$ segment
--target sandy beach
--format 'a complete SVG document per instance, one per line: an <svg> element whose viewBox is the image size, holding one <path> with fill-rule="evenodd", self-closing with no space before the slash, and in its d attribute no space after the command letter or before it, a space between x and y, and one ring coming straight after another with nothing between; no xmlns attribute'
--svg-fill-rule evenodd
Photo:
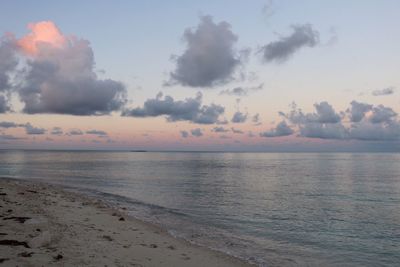
<svg viewBox="0 0 400 267"><path fill-rule="evenodd" d="M66 191L59 187L51 185L4 179L0 179L0 265L9 266L248 266L248 264L227 255L204 248L193 245L183 240L176 239L158 227L140 221L128 216L121 210L114 209L102 202L79 194Z"/></svg>

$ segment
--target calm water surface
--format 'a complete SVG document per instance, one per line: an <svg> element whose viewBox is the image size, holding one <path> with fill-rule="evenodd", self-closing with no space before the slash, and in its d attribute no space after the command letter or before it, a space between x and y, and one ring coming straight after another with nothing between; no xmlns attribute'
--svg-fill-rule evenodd
<svg viewBox="0 0 400 267"><path fill-rule="evenodd" d="M59 152L29 151L0 151L0 177L7 177L37 180L68 186L85 193L98 196L111 203L126 207L133 216L158 224L166 228L173 234L203 245L227 252L263 266L299 265L324 266L400 266L400 154L365 154L233 153L140 153L118 152Z"/></svg>

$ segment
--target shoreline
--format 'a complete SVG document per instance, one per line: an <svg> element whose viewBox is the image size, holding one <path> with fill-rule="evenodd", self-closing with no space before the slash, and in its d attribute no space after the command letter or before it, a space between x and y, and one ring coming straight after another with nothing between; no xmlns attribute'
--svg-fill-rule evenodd
<svg viewBox="0 0 400 267"><path fill-rule="evenodd" d="M65 266L254 266L242 260L221 252L193 244L185 240L173 236L159 226L137 219L99 199L76 192L71 192L59 185L2 177L0 181L0 226L0 265L47 266L57 266L61 264Z"/></svg>

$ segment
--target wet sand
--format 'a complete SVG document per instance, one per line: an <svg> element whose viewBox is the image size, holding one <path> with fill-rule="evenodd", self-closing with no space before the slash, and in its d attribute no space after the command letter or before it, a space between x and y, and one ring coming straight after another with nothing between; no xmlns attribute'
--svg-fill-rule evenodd
<svg viewBox="0 0 400 267"><path fill-rule="evenodd" d="M0 266L170 266L250 266L244 262L224 254L193 245L183 240L174 238L158 227L140 221L126 215L122 209L119 210L112 208L102 201L78 194L66 191L59 187L46 184L12 180L0 178Z"/></svg>

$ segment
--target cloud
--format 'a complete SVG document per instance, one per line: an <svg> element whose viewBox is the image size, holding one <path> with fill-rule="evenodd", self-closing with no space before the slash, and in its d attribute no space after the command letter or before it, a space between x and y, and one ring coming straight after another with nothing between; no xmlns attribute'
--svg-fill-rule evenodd
<svg viewBox="0 0 400 267"><path fill-rule="evenodd" d="M300 126L300 135L304 137L314 138L327 139L344 139L348 138L348 130L340 123L307 123L305 124Z"/></svg>
<svg viewBox="0 0 400 267"><path fill-rule="evenodd" d="M392 109L388 107L382 106L384 105L380 105L372 108L372 113L369 119L370 122L375 124L377 123L390 122L393 118L397 116L398 114Z"/></svg>
<svg viewBox="0 0 400 267"><path fill-rule="evenodd" d="M29 123L22 124L18 124L13 122L3 121L4 122L0 122L0 128L7 128L5 129L12 128L24 128L27 135L41 135L46 133L46 129L34 126Z"/></svg>
<svg viewBox="0 0 400 267"><path fill-rule="evenodd" d="M343 120L326 101L314 106L318 112L305 114L293 103L292 110L287 114L281 112L280 114L292 123L292 128L297 126L299 136L311 138L330 139L381 141L387 141L400 140L400 122L397 113L392 108L381 105L375 106L355 101L352 101L349 108L344 112L339 113L349 116L349 122Z"/></svg>
<svg viewBox="0 0 400 267"><path fill-rule="evenodd" d="M250 92L262 90L264 88L264 84L263 83L257 86L251 87L244 88L246 87L236 87L232 89L221 90L220 95L227 95L240 97L249 95Z"/></svg>
<svg viewBox="0 0 400 267"><path fill-rule="evenodd" d="M26 134L31 135L41 135L45 134L46 130L43 128L35 127L33 126L29 123L28 122L25 126Z"/></svg>
<svg viewBox="0 0 400 267"><path fill-rule="evenodd" d="M275 128L270 131L260 133L260 136L263 137L275 137L288 136L293 134L294 132L294 130L290 128L290 126L285 122L287 121L281 121Z"/></svg>
<svg viewBox="0 0 400 267"><path fill-rule="evenodd" d="M291 113L287 114L280 112L279 114L290 120L291 122L296 123L336 123L341 121L340 114L336 113L332 106L328 102L324 101L323 102L313 104L316 111L315 113L310 113L304 114L301 109L297 109L296 104L293 103Z"/></svg>
<svg viewBox="0 0 400 267"><path fill-rule="evenodd" d="M101 136L105 136L109 135L104 131L98 130L90 130L85 132L87 133L85 134L94 135Z"/></svg>
<svg viewBox="0 0 400 267"><path fill-rule="evenodd" d="M234 46L238 38L231 30L230 24L226 22L214 23L212 16L202 16L199 24L196 29L187 28L182 36L187 45L186 49L181 56L176 57L176 67L175 71L170 73L170 80L167 84L171 85L176 83L184 86L197 87L212 87L219 84L224 84L231 80L234 71L241 62L240 54L235 51Z"/></svg>
<svg viewBox="0 0 400 267"><path fill-rule="evenodd" d="M66 134L71 136L78 135L83 135L83 132L79 129L73 129L71 130Z"/></svg>
<svg viewBox="0 0 400 267"><path fill-rule="evenodd" d="M220 127L216 126L218 127L214 127L212 131L215 132L220 133L229 132L229 130L224 128L225 127Z"/></svg>
<svg viewBox="0 0 400 267"><path fill-rule="evenodd" d="M0 123L0 128L11 128L24 127L24 124L18 124L13 122L3 121L1 122Z"/></svg>
<svg viewBox="0 0 400 267"><path fill-rule="evenodd" d="M0 96L0 113L5 113L11 110L11 108L7 98L5 96L1 95Z"/></svg>
<svg viewBox="0 0 400 267"><path fill-rule="evenodd" d="M273 0L267 0L262 9L262 14L266 17L264 18L268 18L272 17L275 12L275 4Z"/></svg>
<svg viewBox="0 0 400 267"><path fill-rule="evenodd" d="M257 136L251 131L249 131L247 135L249 138L253 138Z"/></svg>
<svg viewBox="0 0 400 267"><path fill-rule="evenodd" d="M242 123L246 122L248 116L247 112L246 114L239 111L238 111L236 112L235 112L231 120L231 122L236 123Z"/></svg>
<svg viewBox="0 0 400 267"><path fill-rule="evenodd" d="M54 23L49 20L28 25L31 32L17 41L18 49L27 58L25 70L22 75L18 92L20 99L24 103L23 112L31 114L40 113L49 113L79 115L101 115L108 114L113 111L120 110L126 101L126 91L124 85L120 82L109 79L99 79L94 68L95 64L93 52L88 41L72 36L63 35Z"/></svg>
<svg viewBox="0 0 400 267"><path fill-rule="evenodd" d="M355 101L350 102L351 108L347 110L347 113L349 113L351 122L359 122L364 118L366 113L371 110L373 106L369 104L362 103Z"/></svg>
<svg viewBox="0 0 400 267"><path fill-rule="evenodd" d="M235 129L233 126L231 129L234 134L243 134L244 132L243 131L239 129Z"/></svg>
<svg viewBox="0 0 400 267"><path fill-rule="evenodd" d="M313 29L312 25L308 24L301 25L292 25L293 32L291 35L282 37L279 40L271 42L260 49L260 51L262 54L265 62L274 62L280 63L284 62L290 58L294 54L303 47L312 47L316 46L319 42L319 32Z"/></svg>
<svg viewBox="0 0 400 267"><path fill-rule="evenodd" d="M381 90L376 90L372 91L372 95L375 96L379 96L390 95L394 93L394 87L387 87L389 88L379 89Z"/></svg>
<svg viewBox="0 0 400 267"><path fill-rule="evenodd" d="M16 69L18 62L15 51L16 48L15 43L15 39L10 35L6 35L0 38L0 92L8 91L12 88L10 74Z"/></svg>
<svg viewBox="0 0 400 267"><path fill-rule="evenodd" d="M256 126L261 124L260 120L260 116L258 113L256 114L252 117L252 121Z"/></svg>
<svg viewBox="0 0 400 267"><path fill-rule="evenodd" d="M193 129L189 132L191 132L192 136L199 137L203 136L203 133L201 129L199 128L195 128L197 129Z"/></svg>
<svg viewBox="0 0 400 267"><path fill-rule="evenodd" d="M180 131L181 137L184 138L188 138L189 137L189 133L188 132L183 130L184 131Z"/></svg>
<svg viewBox="0 0 400 267"><path fill-rule="evenodd" d="M225 95L242 96L247 96L248 93L247 90L242 87L235 87L237 88L222 90L220 93L220 95Z"/></svg>
<svg viewBox="0 0 400 267"><path fill-rule="evenodd" d="M163 99L163 94L160 92L155 99L149 99L145 102L143 107L139 107L129 110L125 110L122 114L123 116L144 117L148 117L167 116L167 121L171 122L180 121L188 121L200 124L212 124L220 122L219 118L224 112L224 107L214 104L202 106L202 94L198 93L195 98L187 98L182 101L176 101L170 96L165 96Z"/></svg>
<svg viewBox="0 0 400 267"><path fill-rule="evenodd" d="M316 110L317 113L310 116L309 119L316 121L320 123L336 123L340 121L341 119L340 115L336 113L332 106L327 102L325 101L319 104L315 104L314 106Z"/></svg>
<svg viewBox="0 0 400 267"><path fill-rule="evenodd" d="M0 113L5 113L11 110L11 107L9 101L9 95L11 88L12 90L11 78L10 76L12 72L14 72L17 66L18 62L15 52L15 42L14 38L10 35L6 35L0 38Z"/></svg>
<svg viewBox="0 0 400 267"><path fill-rule="evenodd" d="M25 138L13 136L14 135L2 134L0 136L0 140L18 140L25 139Z"/></svg>
<svg viewBox="0 0 400 267"><path fill-rule="evenodd" d="M54 127L51 132L52 135L61 135L63 134L63 130L59 127Z"/></svg>
<svg viewBox="0 0 400 267"><path fill-rule="evenodd" d="M384 123L372 123L364 121L364 122L353 125L351 129L350 136L352 139L365 140L381 141L382 140L400 140L400 123L397 121L392 121Z"/></svg>

